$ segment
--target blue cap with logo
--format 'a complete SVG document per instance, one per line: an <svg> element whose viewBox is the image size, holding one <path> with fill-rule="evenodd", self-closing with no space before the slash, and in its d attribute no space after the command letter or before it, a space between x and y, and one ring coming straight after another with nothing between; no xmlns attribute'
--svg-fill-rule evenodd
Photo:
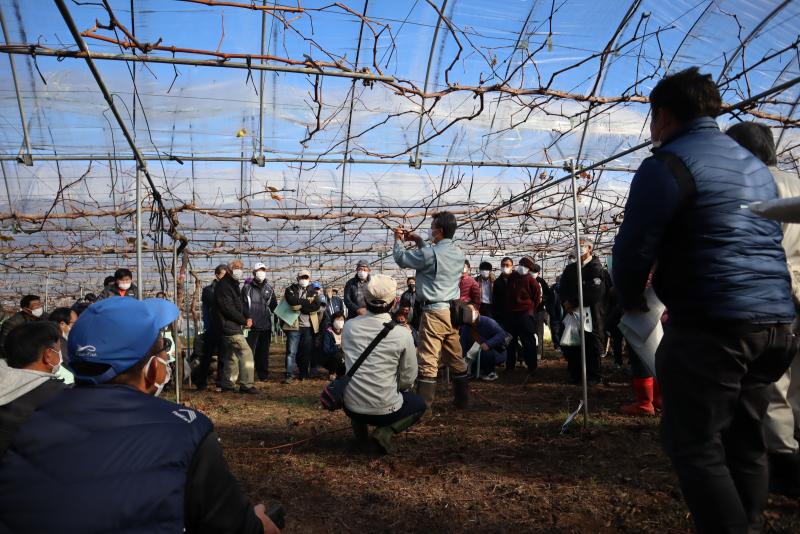
<svg viewBox="0 0 800 534"><path fill-rule="evenodd" d="M170 324L178 317L179 311L175 304L163 299L152 298L141 301L135 298L115 296L97 302L89 306L80 316L70 331L68 339L69 362L66 366L74 373L76 381L98 384L107 382L137 364L150 350L157 338L161 329ZM81 362L109 367L99 375L88 375L75 370L73 365ZM86 366L78 365L82 371Z"/></svg>

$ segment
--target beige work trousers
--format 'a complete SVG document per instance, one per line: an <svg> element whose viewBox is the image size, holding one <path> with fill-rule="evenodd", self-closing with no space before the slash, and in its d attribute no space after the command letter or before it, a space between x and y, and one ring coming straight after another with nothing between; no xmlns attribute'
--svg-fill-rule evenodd
<svg viewBox="0 0 800 534"><path fill-rule="evenodd" d="M767 412L764 418L764 431L767 448L769 453L798 453L798 442L795 437L796 433L800 427L800 357L796 356L790 367L778 381L768 386L768 393L769 403Z"/></svg>
<svg viewBox="0 0 800 534"><path fill-rule="evenodd" d="M238 334L230 336L224 336L223 344L224 356L223 378L222 385L226 388L233 388L236 382L243 388L250 388L254 386L254 360L253 355L244 335Z"/></svg>
<svg viewBox="0 0 800 534"><path fill-rule="evenodd" d="M435 380L438 372L440 354L445 365L449 366L455 376L466 373L467 369L462 353L458 328L451 327L450 309L446 308L438 310L423 311L419 331L418 363L419 367L418 373L420 378Z"/></svg>

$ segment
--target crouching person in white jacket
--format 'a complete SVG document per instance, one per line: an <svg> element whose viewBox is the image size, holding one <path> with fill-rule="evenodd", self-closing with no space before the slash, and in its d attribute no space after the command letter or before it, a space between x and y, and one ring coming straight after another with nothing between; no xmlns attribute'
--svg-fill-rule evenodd
<svg viewBox="0 0 800 534"><path fill-rule="evenodd" d="M411 332L405 328L395 328L389 313L395 301L396 283L390 276L372 275L366 289L366 314L356 317L345 323L342 335L342 346L345 356L345 365L348 371L375 339L380 338L353 375L344 395L344 410L351 420L356 439L364 445L369 438L368 426L376 427L370 438L386 453L393 453L396 447L392 437L416 423L424 413L426 406L423 398L411 391L418 372L416 350Z"/></svg>

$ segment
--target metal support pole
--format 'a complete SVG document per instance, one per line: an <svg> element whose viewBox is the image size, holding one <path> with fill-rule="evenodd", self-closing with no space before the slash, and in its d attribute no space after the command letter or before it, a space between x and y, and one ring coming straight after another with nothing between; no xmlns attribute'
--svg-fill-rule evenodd
<svg viewBox="0 0 800 534"><path fill-rule="evenodd" d="M263 135L264 113L264 105L263 101L264 91L264 70L259 70L259 123L258 132L259 136L258 153L255 159L257 164L261 167L265 166L263 151ZM261 15L261 42L260 55L262 56L261 65L265 64L263 57L265 54L265 49L266 13L265 9ZM266 6L267 0L263 0L263 6Z"/></svg>
<svg viewBox="0 0 800 534"><path fill-rule="evenodd" d="M572 160L570 164L571 168L573 209L576 256L576 264L579 304L579 327L581 334L580 340L581 356L581 364L583 395L583 409L584 415L583 422L584 430L587 426L588 422L588 392L585 339L586 332L584 331L585 317L583 290L581 250L580 242L581 238L580 231L580 225L578 211L577 190L575 166L576 161Z"/></svg>
<svg viewBox="0 0 800 534"><path fill-rule="evenodd" d="M135 175L135 193L136 211L135 215L136 257L136 276L138 291L138 299L142 301L144 292L143 273L142 242L142 200L141 171L137 168Z"/></svg>
<svg viewBox="0 0 800 534"><path fill-rule="evenodd" d="M440 12L431 42L430 50L427 65L423 89L423 93L427 93L433 56L435 48L436 41L444 15L448 0L443 0ZM419 158L425 108L425 100L424 95L421 99L417 138L415 153L412 162L415 168L419 169L421 166L421 162Z"/></svg>
<svg viewBox="0 0 800 534"><path fill-rule="evenodd" d="M24 108L24 101L20 89L16 71L14 56L9 53L8 58L10 63L12 76L18 105L23 134L23 138L27 154L22 155L18 160L28 166L33 166L32 151ZM2 28L3 37L6 44L11 44L8 33L5 19L3 13L2 7L0 7L0 25Z"/></svg>
<svg viewBox="0 0 800 534"><path fill-rule="evenodd" d="M176 378L175 382L176 394L176 402L180 404L181 400L182 372L182 361L183 357L181 353L181 346L179 333L180 315L172 325L173 335L173 339L175 350L175 360ZM177 240L173 240L173 283L174 281L173 298L175 303L180 311L180 287L178 279L178 265L177 248L178 244Z"/></svg>
<svg viewBox="0 0 800 534"><path fill-rule="evenodd" d="M50 276L48 273L46 276L45 292L45 296L44 311L48 313L49 307L49 288Z"/></svg>
<svg viewBox="0 0 800 534"><path fill-rule="evenodd" d="M191 323L192 301L190 291L191 266L187 261L187 266L185 276L185 291L186 319L186 348L187 360L191 357L193 342L193 338L191 334ZM191 385L191 373L189 373L189 385Z"/></svg>

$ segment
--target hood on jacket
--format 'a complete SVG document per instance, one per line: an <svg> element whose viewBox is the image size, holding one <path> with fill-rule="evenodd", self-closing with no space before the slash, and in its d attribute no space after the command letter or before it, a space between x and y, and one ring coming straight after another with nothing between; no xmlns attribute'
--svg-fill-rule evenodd
<svg viewBox="0 0 800 534"><path fill-rule="evenodd" d="M0 406L4 406L12 402L18 398L35 389L47 381L56 378L50 373L32 370L11 368L5 359L0 359Z"/></svg>

